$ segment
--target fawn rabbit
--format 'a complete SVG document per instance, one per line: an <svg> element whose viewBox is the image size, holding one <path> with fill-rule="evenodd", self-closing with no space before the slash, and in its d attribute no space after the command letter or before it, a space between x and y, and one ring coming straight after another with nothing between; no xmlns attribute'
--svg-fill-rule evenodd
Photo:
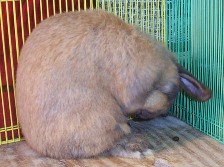
<svg viewBox="0 0 224 167"><path fill-rule="evenodd" d="M41 154L55 158L79 158L95 156L112 150L110 155L129 156L125 150L117 149L117 144L132 134L128 121L129 116L134 118L151 119L166 112L174 100L180 88L196 99L202 101L208 100L211 96L211 91L177 63L174 56L163 46L138 30L115 16L103 11L93 10L58 14L45 20L36 27L30 35L23 46L18 64L16 86L16 94L19 119L23 134L29 146ZM134 156L129 149L130 157ZM140 154L145 150L139 150Z"/></svg>

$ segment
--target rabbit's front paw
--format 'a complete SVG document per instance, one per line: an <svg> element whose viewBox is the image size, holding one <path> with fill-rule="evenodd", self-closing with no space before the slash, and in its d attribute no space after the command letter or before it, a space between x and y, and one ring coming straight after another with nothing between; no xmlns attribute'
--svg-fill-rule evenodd
<svg viewBox="0 0 224 167"><path fill-rule="evenodd" d="M124 139L117 143L115 147L110 150L110 154L114 156L116 156L128 158L143 158L148 155L153 154L153 151L149 145L147 141L147 137L146 139L145 136L141 134L138 134L134 133L136 134L131 134Z"/></svg>

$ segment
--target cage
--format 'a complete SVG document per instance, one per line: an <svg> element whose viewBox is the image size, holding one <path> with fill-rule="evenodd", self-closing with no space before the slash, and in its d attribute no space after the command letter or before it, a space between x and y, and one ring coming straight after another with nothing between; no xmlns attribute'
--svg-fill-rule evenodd
<svg viewBox="0 0 224 167"><path fill-rule="evenodd" d="M1 31L0 36L0 145L22 140L22 133L18 122L15 95L15 79L18 57L19 59L19 52L26 39L38 23L47 18L58 13L78 10L97 9L102 9L115 14L128 23L138 26L145 32L152 35L155 39L164 43L172 52L176 53L179 63L192 72L200 80L211 88L213 93L212 99L205 103L196 102L182 93L179 94L174 105L170 110L171 114L186 122L195 128L214 138L224 144L224 93L224 89L223 85L224 79L224 29L223 25L224 13L224 2L220 0L211 1L207 0L109 0L0 0L0 27Z"/></svg>

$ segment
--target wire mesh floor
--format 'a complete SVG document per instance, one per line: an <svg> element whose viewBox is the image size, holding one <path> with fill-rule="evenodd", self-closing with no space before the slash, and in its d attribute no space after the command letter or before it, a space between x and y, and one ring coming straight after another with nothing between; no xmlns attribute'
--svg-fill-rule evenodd
<svg viewBox="0 0 224 167"><path fill-rule="evenodd" d="M111 157L107 158L103 158L76 160L57 160L44 157L41 156L32 151L26 144L24 141L0 146L0 161L1 167L29 167L31 166L46 167L50 166L55 167L102 167L111 167L116 166L123 167L129 167L133 166L138 167L148 167L152 166L161 167L170 167L174 166L181 167L189 166L196 167L219 167L224 166L224 145L196 130L189 126L183 122L173 117L170 116L166 117L158 118L154 120L140 123L140 127L146 129L145 133L149 138L149 142L154 148L155 153L151 155L144 159L130 159ZM174 140L179 137L178 141Z"/></svg>

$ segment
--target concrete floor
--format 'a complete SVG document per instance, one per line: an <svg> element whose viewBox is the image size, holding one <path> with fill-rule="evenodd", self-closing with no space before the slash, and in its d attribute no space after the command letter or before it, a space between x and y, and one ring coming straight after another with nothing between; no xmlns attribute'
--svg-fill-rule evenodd
<svg viewBox="0 0 224 167"><path fill-rule="evenodd" d="M143 159L132 159L112 157L104 158L106 157L100 157L93 159L71 160L60 160L52 159L40 156L29 148L24 141L16 143L0 146L0 166L3 167L64 167L127 167L135 166L133 167L148 167L152 166L161 167L172 167L170 166L183 167L187 166L190 167L224 167L224 145L196 130L174 117L169 116L155 119L155 120L139 123L144 130L144 132L147 136L148 141L153 147L154 153ZM173 140L174 137L179 137L178 141Z"/></svg>

